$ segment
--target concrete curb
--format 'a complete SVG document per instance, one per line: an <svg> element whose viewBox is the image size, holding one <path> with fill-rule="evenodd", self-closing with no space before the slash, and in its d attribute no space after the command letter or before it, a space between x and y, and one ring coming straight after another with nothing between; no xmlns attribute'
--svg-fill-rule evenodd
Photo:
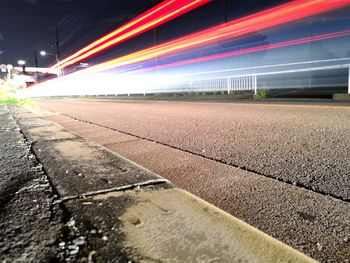
<svg viewBox="0 0 350 263"><path fill-rule="evenodd" d="M60 198L58 202L65 214L67 231L66 242L60 243L61 248L66 250L66 254L72 261L105 262L230 262L315 262L314 260L265 234L249 225L185 191L175 188L165 179L133 163L101 146L79 137L57 125L23 109L18 109L16 113L18 122L24 135L32 142L32 147Z"/></svg>
<svg viewBox="0 0 350 263"><path fill-rule="evenodd" d="M350 94L342 93L337 93L333 94L333 102L350 102Z"/></svg>

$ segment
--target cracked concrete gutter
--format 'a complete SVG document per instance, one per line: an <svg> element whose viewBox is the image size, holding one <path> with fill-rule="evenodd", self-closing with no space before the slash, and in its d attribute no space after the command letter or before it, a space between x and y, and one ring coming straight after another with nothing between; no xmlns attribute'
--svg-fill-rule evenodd
<svg viewBox="0 0 350 263"><path fill-rule="evenodd" d="M57 244L62 232L62 214L60 209L53 204L56 198L53 190L50 186L48 179L44 172L32 153L28 142L21 133L19 127L13 118L10 106L0 105L0 238L0 262L4 263L9 262L57 262L60 253Z"/></svg>
<svg viewBox="0 0 350 263"><path fill-rule="evenodd" d="M57 125L23 109L17 108L16 113L17 121L27 139L32 142L32 148L60 199L59 205L63 210L66 222L66 240L59 244L72 261L81 262L219 262L315 262L315 261L202 200L174 186L165 179L112 152L101 146L81 138Z"/></svg>

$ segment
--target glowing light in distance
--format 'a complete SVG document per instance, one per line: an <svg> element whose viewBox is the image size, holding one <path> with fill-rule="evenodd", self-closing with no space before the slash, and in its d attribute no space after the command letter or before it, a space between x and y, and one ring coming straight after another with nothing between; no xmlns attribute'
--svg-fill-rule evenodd
<svg viewBox="0 0 350 263"><path fill-rule="evenodd" d="M168 0L162 2L153 8L119 28L105 36L97 40L58 63L52 66L52 68L61 68L69 66L104 50L138 35L146 31L156 27L183 14L211 1L212 0Z"/></svg>

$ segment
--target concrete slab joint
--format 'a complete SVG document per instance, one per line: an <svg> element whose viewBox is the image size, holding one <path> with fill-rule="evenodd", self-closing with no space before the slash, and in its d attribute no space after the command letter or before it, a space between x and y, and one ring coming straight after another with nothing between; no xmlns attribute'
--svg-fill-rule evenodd
<svg viewBox="0 0 350 263"><path fill-rule="evenodd" d="M101 146L84 139L56 125L18 107L15 112L17 120L24 135L30 140L35 142L32 147L50 180L50 182L59 196L59 204L66 216L65 226L69 234L58 245L64 250L71 261L84 262L248 262L315 262L314 260L278 241L208 203L184 191L174 187L169 181L120 156Z"/></svg>

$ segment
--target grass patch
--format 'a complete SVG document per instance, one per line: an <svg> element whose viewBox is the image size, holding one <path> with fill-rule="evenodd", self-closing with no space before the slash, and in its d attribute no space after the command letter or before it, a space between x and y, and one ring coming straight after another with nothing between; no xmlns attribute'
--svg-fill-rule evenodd
<svg viewBox="0 0 350 263"><path fill-rule="evenodd" d="M5 91L4 86L0 86L0 105L15 105L27 107L34 107L36 106L34 102L30 99L24 98L26 99L20 99L15 97L13 88L12 90Z"/></svg>
<svg viewBox="0 0 350 263"><path fill-rule="evenodd" d="M259 99L257 100L261 99L265 99L269 97L268 91L263 89L264 90L258 90L257 94L255 96L254 94L254 99Z"/></svg>
<svg viewBox="0 0 350 263"><path fill-rule="evenodd" d="M180 92L176 93L161 93L147 94L146 97L140 97L142 98L156 100L215 100L236 99L252 99L253 95L249 92L230 92L230 94L227 94L227 92Z"/></svg>

